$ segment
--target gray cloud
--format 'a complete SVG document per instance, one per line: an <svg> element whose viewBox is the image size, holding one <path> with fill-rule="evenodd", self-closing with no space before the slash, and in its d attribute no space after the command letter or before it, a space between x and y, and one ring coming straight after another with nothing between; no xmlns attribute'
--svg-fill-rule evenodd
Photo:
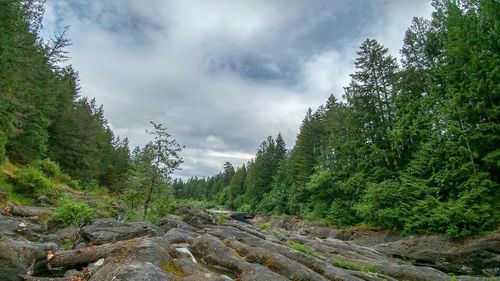
<svg viewBox="0 0 500 281"><path fill-rule="evenodd" d="M104 105L106 116L116 133L130 139L132 145L143 145L150 139L145 132L150 118L165 125L178 142L186 146L183 155L185 162L176 176L185 178L193 175L208 176L219 171L226 160L239 165L249 160L262 140L269 135L283 134L288 146L292 147L300 123L308 107L315 107L324 102L331 92L341 98L343 86L347 85L359 44L367 37L373 37L388 47L397 56L405 30L414 16L430 16L429 0L329 1L166 1L154 0L92 1L88 0L50 1L46 3L45 34L49 35L67 25L72 25L68 37L74 42L70 50L73 64L80 72L83 95L94 97Z"/></svg>

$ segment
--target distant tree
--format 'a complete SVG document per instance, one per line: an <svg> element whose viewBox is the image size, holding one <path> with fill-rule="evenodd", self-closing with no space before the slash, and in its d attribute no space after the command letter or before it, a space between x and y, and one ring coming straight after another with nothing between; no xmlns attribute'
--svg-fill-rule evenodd
<svg viewBox="0 0 500 281"><path fill-rule="evenodd" d="M179 168L179 166L183 161L179 153L181 152L182 148L171 136L163 125L150 120L150 124L154 127L152 131L147 131L150 135L154 137L153 141L146 145L142 151L140 162L141 166L141 176L143 176L146 189L146 198L144 204L144 217L146 217L152 199L153 191L160 186L168 182L173 171Z"/></svg>

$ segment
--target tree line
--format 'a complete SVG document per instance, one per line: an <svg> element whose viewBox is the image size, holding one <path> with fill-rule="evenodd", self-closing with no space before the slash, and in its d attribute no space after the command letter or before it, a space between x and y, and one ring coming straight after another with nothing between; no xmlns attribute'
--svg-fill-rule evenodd
<svg viewBox="0 0 500 281"><path fill-rule="evenodd" d="M123 196L130 209L143 212L143 217L147 216L149 210L160 212L166 203L171 201L170 175L183 162L179 154L182 148L168 133L162 125L151 121L153 130L149 133L154 139L143 147L138 147L130 152L128 138L121 138L113 133L104 115L103 107L96 104L95 100L80 95L79 76L77 71L69 64L67 48L71 43L65 36L67 28L47 41L41 36L42 20L44 12L44 0L13 0L0 2L0 165L5 159L19 165L31 167L29 178L39 178L43 175L36 170L37 162L59 167L71 178L70 185L81 189L90 189L104 187L111 194Z"/></svg>
<svg viewBox="0 0 500 281"><path fill-rule="evenodd" d="M179 197L215 201L228 208L248 212L299 215L308 218L323 218L338 225L371 224L401 230L406 233L445 233L451 237L462 237L495 229L500 219L500 127L499 123L500 73L500 21L500 2L493 0L474 0L460 1L434 0L432 19L415 18L405 34L400 63L376 40L368 39L361 44L355 62L355 71L340 100L331 95L325 104L314 111L309 108L301 125L294 147L288 151L281 136L269 137L262 142L254 159L236 170L227 162L223 172L208 178L192 178L185 182L176 179L173 184L175 194Z"/></svg>

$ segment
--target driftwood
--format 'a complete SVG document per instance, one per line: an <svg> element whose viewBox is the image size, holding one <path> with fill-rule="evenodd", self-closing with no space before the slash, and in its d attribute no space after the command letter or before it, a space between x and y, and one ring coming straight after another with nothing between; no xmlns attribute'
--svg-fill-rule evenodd
<svg viewBox="0 0 500 281"><path fill-rule="evenodd" d="M80 265L85 265L97 261L102 258L109 256L114 250L144 238L145 237L135 238L135 239L119 241L115 243L110 243L96 246L92 246L84 248L71 250L67 250L54 253L48 251L47 258L48 268L56 268L60 267L71 268Z"/></svg>

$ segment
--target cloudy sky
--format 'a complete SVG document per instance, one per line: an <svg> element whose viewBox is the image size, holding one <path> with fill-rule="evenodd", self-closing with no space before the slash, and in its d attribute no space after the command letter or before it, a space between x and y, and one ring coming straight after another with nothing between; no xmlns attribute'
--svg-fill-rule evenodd
<svg viewBox="0 0 500 281"><path fill-rule="evenodd" d="M325 102L331 92L340 98L352 72L357 49L366 38L374 38L387 47L393 55L398 56L404 33L414 16L430 17L431 10L430 0L246 0L198 0L47 0L44 27L44 36L49 36L69 25L68 37L74 44L70 47L71 61L80 74L83 95L96 98L97 102L104 105L105 114L115 133L130 140L131 146L144 145L151 138L145 133L150 119L164 124L177 141L186 147L182 154L185 162L175 176L184 178L195 175L208 176L218 172L227 160L237 166L251 159L261 141L269 135L275 136L281 131L289 148L293 146L298 129L308 107L314 108Z"/></svg>

